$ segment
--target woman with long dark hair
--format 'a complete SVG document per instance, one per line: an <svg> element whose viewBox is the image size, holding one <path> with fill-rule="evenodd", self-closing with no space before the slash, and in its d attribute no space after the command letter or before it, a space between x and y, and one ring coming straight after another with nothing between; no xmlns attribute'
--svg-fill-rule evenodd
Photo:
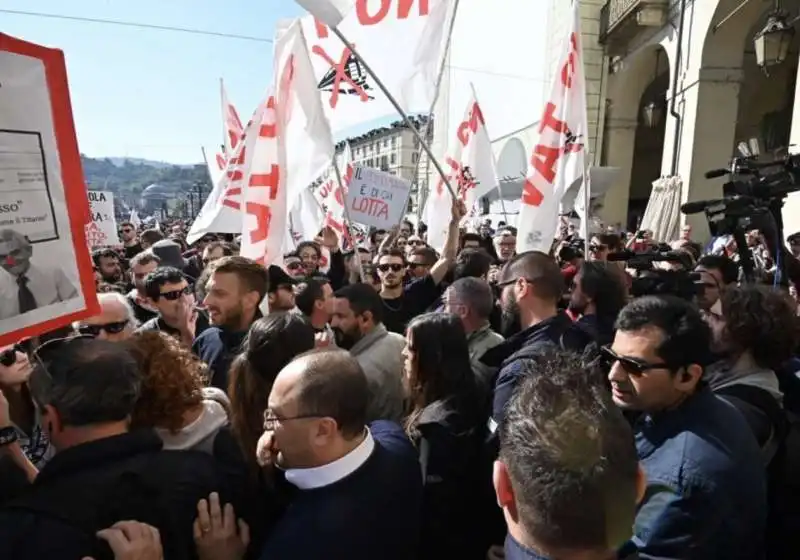
<svg viewBox="0 0 800 560"><path fill-rule="evenodd" d="M315 332L310 323L297 313L283 312L271 314L253 323L243 344L243 352L235 358L230 368L228 394L231 401L231 422L234 433L253 472L257 473L259 469L256 459L257 442L263 433L264 413L267 407L267 401L274 381L280 371L295 357L315 347Z"/></svg>
<svg viewBox="0 0 800 560"><path fill-rule="evenodd" d="M486 472L482 469L481 453L488 419L487 397L483 395L471 366L466 335L460 319L455 314L430 313L415 317L407 327L405 354L405 381L411 408L405 427L408 435L419 451L424 485L424 501L419 559L447 558L474 559L484 558L488 548L482 512L487 506L485 487Z"/></svg>

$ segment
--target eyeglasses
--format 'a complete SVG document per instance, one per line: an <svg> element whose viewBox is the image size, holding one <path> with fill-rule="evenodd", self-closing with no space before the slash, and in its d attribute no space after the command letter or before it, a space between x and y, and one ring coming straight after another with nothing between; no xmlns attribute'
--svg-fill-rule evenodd
<svg viewBox="0 0 800 560"><path fill-rule="evenodd" d="M98 325L83 325L78 328L78 332L86 337L98 337L103 330L108 334L119 334L126 328L129 323L129 319L124 321L114 322Z"/></svg>
<svg viewBox="0 0 800 560"><path fill-rule="evenodd" d="M652 363L636 358L617 355L609 346L605 346L601 348L601 356L611 365L619 363L623 370L629 375L636 377L642 376L645 372L656 369L673 369L670 365L664 362L658 363Z"/></svg>
<svg viewBox="0 0 800 560"><path fill-rule="evenodd" d="M405 242L410 246L422 246L424 243L421 241L413 240L412 240Z"/></svg>
<svg viewBox="0 0 800 560"><path fill-rule="evenodd" d="M21 345L16 344L9 348L8 348L0 353L0 365L5 367L9 367L15 364L17 360L17 353L24 353L24 350Z"/></svg>
<svg viewBox="0 0 800 560"><path fill-rule="evenodd" d="M379 264L377 267L379 271L383 272L387 272L390 270L394 272L399 272L404 269L404 265L400 264Z"/></svg>
<svg viewBox="0 0 800 560"><path fill-rule="evenodd" d="M158 298L163 298L170 301L175 301L179 299L185 295L189 295L193 292L191 286L187 286L182 289L166 292L160 293Z"/></svg>
<svg viewBox="0 0 800 560"><path fill-rule="evenodd" d="M313 414L308 414L291 417L279 417L275 415L267 409L264 414L264 422L263 427L265 431L270 432L275 431L279 424L295 420L308 419L323 418L325 415Z"/></svg>

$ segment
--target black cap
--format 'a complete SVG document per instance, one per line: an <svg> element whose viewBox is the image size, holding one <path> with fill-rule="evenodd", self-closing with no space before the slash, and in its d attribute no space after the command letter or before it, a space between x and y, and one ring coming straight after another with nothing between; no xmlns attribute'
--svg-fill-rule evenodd
<svg viewBox="0 0 800 560"><path fill-rule="evenodd" d="M281 267L274 265L270 265L268 269L269 285L268 293L274 293L282 286L293 286L296 282Z"/></svg>

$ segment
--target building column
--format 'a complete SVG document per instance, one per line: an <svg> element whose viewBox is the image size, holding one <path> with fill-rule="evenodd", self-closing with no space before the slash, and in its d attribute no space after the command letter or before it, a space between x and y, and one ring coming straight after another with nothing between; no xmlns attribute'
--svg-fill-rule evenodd
<svg viewBox="0 0 800 560"><path fill-rule="evenodd" d="M600 215L604 223L609 225L622 224L623 228L626 226L631 178L633 166L635 142L637 123L637 119L615 118L611 117L607 122L605 128L606 143L605 152L605 165L619 168L619 173L615 182L605 194Z"/></svg>
<svg viewBox="0 0 800 560"><path fill-rule="evenodd" d="M728 167L734 153L736 142L735 134L738 111L740 86L743 79L743 70L738 67L701 68L695 80L687 79L686 83L692 84L683 91L676 109L682 116L678 145L677 173L683 180L682 202L717 199L722 197L723 179L706 179L705 174L708 170ZM673 172L673 146L676 139L674 134L676 119L668 111L662 165L662 173L667 175ZM703 213L690 216L681 215L681 224L690 223L698 240L707 240L710 235L705 217ZM673 97L670 91L668 99Z"/></svg>
<svg viewBox="0 0 800 560"><path fill-rule="evenodd" d="M786 237L800 231L800 193L791 193L785 201L782 214L783 219L784 235ZM796 79L791 128L790 133L789 150L791 154L796 154L800 153L800 60L798 60L798 79Z"/></svg>

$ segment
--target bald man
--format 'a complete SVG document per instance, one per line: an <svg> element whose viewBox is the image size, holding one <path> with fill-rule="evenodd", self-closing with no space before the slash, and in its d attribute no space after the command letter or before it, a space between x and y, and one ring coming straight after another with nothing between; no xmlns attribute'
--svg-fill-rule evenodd
<svg viewBox="0 0 800 560"><path fill-rule="evenodd" d="M72 299L78 296L77 290L61 268L46 268L32 262L33 246L24 235L14 230L5 229L0 231L0 266L4 270L0 275L0 319L5 319L30 312L52 304Z"/></svg>

